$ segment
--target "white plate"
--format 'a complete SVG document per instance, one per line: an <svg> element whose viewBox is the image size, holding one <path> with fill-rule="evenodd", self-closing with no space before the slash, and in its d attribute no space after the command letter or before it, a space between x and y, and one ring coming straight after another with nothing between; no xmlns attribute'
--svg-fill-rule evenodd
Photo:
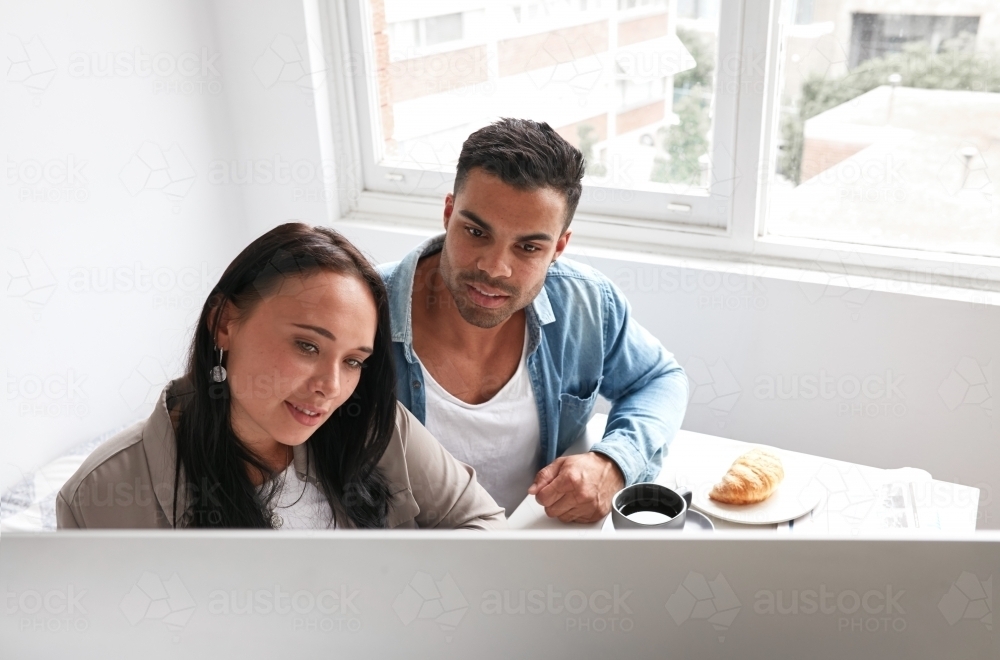
<svg viewBox="0 0 1000 660"><path fill-rule="evenodd" d="M720 503L710 499L708 495L715 483L720 480L731 464L732 460L719 472L716 480L708 483L703 483L693 489L692 508L725 521L753 525L775 524L798 518L813 510L821 500L822 488L818 488L814 482L810 485L815 469L811 470L781 451L767 448L781 457L785 473L785 478L773 494L761 503L744 505L735 505Z"/></svg>

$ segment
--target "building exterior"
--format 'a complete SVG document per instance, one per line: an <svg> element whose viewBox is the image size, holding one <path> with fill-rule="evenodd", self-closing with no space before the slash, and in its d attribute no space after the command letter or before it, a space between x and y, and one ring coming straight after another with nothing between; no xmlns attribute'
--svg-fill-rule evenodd
<svg viewBox="0 0 1000 660"><path fill-rule="evenodd" d="M1000 255L1000 127L1000 93L897 87L884 85L805 121L803 183L794 189L775 186L772 197L772 213L782 224L780 233L851 242L882 244L948 251Z"/></svg>
<svg viewBox="0 0 1000 660"><path fill-rule="evenodd" d="M677 13L674 0L370 0L374 35L384 160L429 169L448 169L455 164L462 141L474 130L499 117L512 116L548 121L564 138L585 151L592 175L622 187L648 182L655 155L654 138L658 130L678 122L672 110L673 76L696 65L676 35Z"/></svg>
<svg viewBox="0 0 1000 660"><path fill-rule="evenodd" d="M786 0L784 69L784 101L789 104L798 100L803 81L811 75L839 77L870 58L902 50L906 44L923 43L937 53L949 40L965 32L972 37L970 46L978 52L993 53L1000 51L1000 3L995 0Z"/></svg>

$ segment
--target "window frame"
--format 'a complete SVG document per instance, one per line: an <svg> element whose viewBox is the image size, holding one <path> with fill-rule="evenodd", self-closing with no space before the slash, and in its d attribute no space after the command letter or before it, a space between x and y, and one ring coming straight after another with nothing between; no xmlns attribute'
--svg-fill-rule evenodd
<svg viewBox="0 0 1000 660"><path fill-rule="evenodd" d="M782 0L721 0L720 23L727 14L738 25L733 47L740 65L733 79L732 176L723 223L685 221L688 213L660 211L655 220L635 213L626 215L612 205L581 207L572 224L574 244L627 251L714 259L818 272L822 276L873 278L902 282L892 290L921 294L935 288L1000 291L1000 258L771 235L767 234L768 181L774 171L775 150L771 147L778 125L782 25L780 19ZM374 162L373 143L363 136L371 135L373 117L366 110L378 102L371 85L361 84L375 76L373 61L358 57L357 39L371 40L370 24L357 31L363 0L320 0L309 34L320 34L331 74L327 100L317 106L319 124L327 122L331 130L319 129L332 142L321 146L337 166L336 189L330 199L330 221L347 220L405 226L424 230L440 228L443 193L433 195L394 192L369 184L375 177L385 175L367 165ZM688 204L691 196L659 193L665 203ZM728 95L719 93L724 58L720 53L717 78L716 101ZM454 175L441 175L438 189L450 190ZM715 129L724 124L716 113Z"/></svg>
<svg viewBox="0 0 1000 660"><path fill-rule="evenodd" d="M734 154L737 94L719 94L720 89L738 89L739 71L729 72L720 64L738 59L739 20L736 15L720 20L717 57L716 90L714 97L710 180L708 189L691 190L691 186L677 186L672 189L629 189L586 183L578 211L583 214L620 216L624 213L640 219L719 230L728 226L732 210L732 191L735 175ZM358 62L364 62L363 74L350 77L357 103L358 129L366 191L440 198L453 188L454 175L411 168L404 165L388 166L382 164L381 146L384 142L377 113L378 104L376 74L374 70L374 42L369 5L363 0L356 0L346 3L345 20L352 50ZM587 10L587 22L605 18L609 20L610 48L614 48L617 29L618 11L605 10L599 15ZM627 12L625 18L631 20L652 13L662 13L661 7L640 7ZM613 92L618 88L612 79Z"/></svg>

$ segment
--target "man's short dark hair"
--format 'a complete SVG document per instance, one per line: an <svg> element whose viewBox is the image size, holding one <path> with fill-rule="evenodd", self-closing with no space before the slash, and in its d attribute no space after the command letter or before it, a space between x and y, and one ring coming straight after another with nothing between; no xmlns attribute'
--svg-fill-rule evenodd
<svg viewBox="0 0 1000 660"><path fill-rule="evenodd" d="M541 188L553 188L562 194L566 201L566 217L563 230L569 227L580 198L585 167L583 154L568 142L546 123L523 119L504 118L472 133L464 143L458 160L454 191L455 195L462 189L470 171L477 167L499 178L505 183L521 190L535 190Z"/></svg>

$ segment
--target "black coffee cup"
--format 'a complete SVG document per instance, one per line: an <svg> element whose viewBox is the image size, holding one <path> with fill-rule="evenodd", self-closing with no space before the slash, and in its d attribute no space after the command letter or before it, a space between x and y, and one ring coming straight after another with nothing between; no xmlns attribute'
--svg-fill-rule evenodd
<svg viewBox="0 0 1000 660"><path fill-rule="evenodd" d="M692 497L691 491L686 489L679 492L655 483L637 483L619 491L612 499L612 521L615 529L683 529Z"/></svg>

